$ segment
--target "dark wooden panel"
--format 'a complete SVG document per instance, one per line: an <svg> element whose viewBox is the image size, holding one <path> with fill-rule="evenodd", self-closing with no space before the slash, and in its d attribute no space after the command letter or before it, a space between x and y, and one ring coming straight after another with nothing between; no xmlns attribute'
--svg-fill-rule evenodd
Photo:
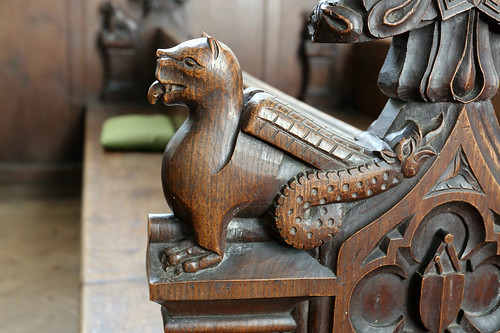
<svg viewBox="0 0 500 333"><path fill-rule="evenodd" d="M266 1L266 7L264 12L266 33L264 37L265 43L265 58L264 73L261 78L266 82L287 93L293 96L298 96L302 83L302 67L299 55L303 30L309 13L314 6L319 1L313 0L284 0L280 1Z"/></svg>
<svg viewBox="0 0 500 333"><path fill-rule="evenodd" d="M283 91L294 96L298 95L301 87L302 71L299 56L302 29L306 21L307 14L317 2L316 0L245 1L241 0L234 1L214 0L210 1L198 0L192 0L186 3L191 21L190 31L195 36L199 35L200 31L206 31L229 46L235 53L244 70Z"/></svg>
<svg viewBox="0 0 500 333"><path fill-rule="evenodd" d="M73 64L70 60L70 23L68 13L70 1L64 0L54 1L4 1L0 3L0 12L4 16L0 20L0 41L2 48L0 55L0 105L2 105L2 120L0 124L0 141L2 145L0 152L0 162L37 162L46 163L71 161L80 159L81 149L79 144L81 136L81 109L73 103L71 94L74 85L71 76Z"/></svg>
<svg viewBox="0 0 500 333"><path fill-rule="evenodd" d="M189 30L193 37L198 37L203 30L229 46L237 56L243 68L250 73L259 77L263 77L264 56L265 58L264 50L265 18L263 14L266 5L264 0L247 1L243 0L228 1L224 0L191 0L187 2L187 8L191 22Z"/></svg>

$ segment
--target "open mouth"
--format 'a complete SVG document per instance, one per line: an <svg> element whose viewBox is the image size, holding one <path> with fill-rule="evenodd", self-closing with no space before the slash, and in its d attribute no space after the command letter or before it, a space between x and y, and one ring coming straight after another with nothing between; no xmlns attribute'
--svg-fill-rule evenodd
<svg viewBox="0 0 500 333"><path fill-rule="evenodd" d="M186 87L182 85L176 84L169 84L169 83L164 85L165 89L165 92L171 92L182 91L186 89Z"/></svg>
<svg viewBox="0 0 500 333"><path fill-rule="evenodd" d="M169 83L163 84L157 80L153 82L149 88L148 93L148 100L150 104L155 104L161 96L167 93L171 93L185 90L186 88L185 86L178 84Z"/></svg>

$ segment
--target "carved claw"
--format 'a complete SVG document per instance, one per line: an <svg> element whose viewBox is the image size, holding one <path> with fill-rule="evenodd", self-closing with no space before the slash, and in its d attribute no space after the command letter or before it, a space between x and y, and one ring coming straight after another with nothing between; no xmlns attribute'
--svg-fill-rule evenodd
<svg viewBox="0 0 500 333"><path fill-rule="evenodd" d="M222 260L221 256L213 252L209 252L211 253L207 253L203 256L196 259L185 261L183 264L183 269L185 272L192 273L199 271L199 270L211 267L217 264Z"/></svg>
<svg viewBox="0 0 500 333"><path fill-rule="evenodd" d="M203 269L211 267L217 264L222 260L221 256L196 244L193 240L186 240L164 249L161 255L160 260L164 265L165 270L173 270L178 275L184 272L193 273Z"/></svg>
<svg viewBox="0 0 500 333"><path fill-rule="evenodd" d="M198 246L192 246L188 248L176 253L171 254L169 257L168 261L171 266L173 266L177 265L183 261L194 256L201 255L206 253L206 250L205 250Z"/></svg>

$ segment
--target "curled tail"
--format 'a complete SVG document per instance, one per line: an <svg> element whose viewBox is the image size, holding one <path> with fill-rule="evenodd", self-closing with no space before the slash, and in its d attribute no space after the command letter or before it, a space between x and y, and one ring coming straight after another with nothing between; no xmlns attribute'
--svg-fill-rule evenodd
<svg viewBox="0 0 500 333"><path fill-rule="evenodd" d="M383 192L398 185L404 178L399 165L389 164L382 160L375 160L359 166L342 170L328 171L310 170L299 174L286 184L276 198L274 203L275 207L274 218L281 236L289 244L300 249L310 249L321 245L329 240L338 232L342 222L341 212L330 203L354 201L367 198Z"/></svg>

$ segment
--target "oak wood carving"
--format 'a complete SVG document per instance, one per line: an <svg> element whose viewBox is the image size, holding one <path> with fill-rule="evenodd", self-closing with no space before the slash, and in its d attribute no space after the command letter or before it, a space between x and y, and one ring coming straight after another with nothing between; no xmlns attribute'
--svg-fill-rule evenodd
<svg viewBox="0 0 500 333"><path fill-rule="evenodd" d="M402 1L388 0L358 2L346 1L321 1L310 15L310 30L313 40L324 42L355 42L394 36L393 42L378 81L382 91L390 98L377 121L356 139L344 134L341 128L325 124L320 115L293 108L271 94L256 88L243 90L240 65L228 47L207 35L158 52L157 78L148 91L150 103L186 104L190 115L164 151L161 179L166 199L175 215L150 215L148 261L151 299L162 304L166 332L176 332L495 332L500 330L500 177L499 128L490 99L498 90L498 6L491 2Z"/></svg>

